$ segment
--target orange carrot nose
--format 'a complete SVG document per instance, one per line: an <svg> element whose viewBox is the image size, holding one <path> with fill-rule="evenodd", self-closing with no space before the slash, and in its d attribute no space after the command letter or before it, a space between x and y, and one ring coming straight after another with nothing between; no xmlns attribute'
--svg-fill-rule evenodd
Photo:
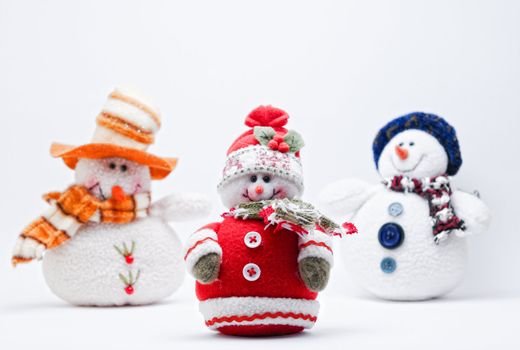
<svg viewBox="0 0 520 350"><path fill-rule="evenodd" d="M395 149L396 153L401 160L405 160L407 159L409 154L408 150L405 149L397 145Z"/></svg>
<svg viewBox="0 0 520 350"><path fill-rule="evenodd" d="M260 185L255 188L255 192L258 194L262 194L264 191L264 190L263 186Z"/></svg>
<svg viewBox="0 0 520 350"><path fill-rule="evenodd" d="M122 201L124 200L126 196L124 191L121 187L116 185L112 187L112 198L116 200L117 201Z"/></svg>

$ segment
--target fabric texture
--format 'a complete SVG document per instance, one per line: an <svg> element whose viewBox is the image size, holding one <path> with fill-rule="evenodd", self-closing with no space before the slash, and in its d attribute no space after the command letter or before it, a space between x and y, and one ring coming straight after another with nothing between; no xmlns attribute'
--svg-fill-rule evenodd
<svg viewBox="0 0 520 350"><path fill-rule="evenodd" d="M430 217L432 221L434 240L437 243L446 239L453 230L458 230L465 231L465 226L464 221L457 216L451 204L451 198L452 192L448 176L443 175L430 178L420 179L409 178L399 175L385 181L384 183L390 190L399 192L414 193L426 199L428 202L430 210Z"/></svg>
<svg viewBox="0 0 520 350"><path fill-rule="evenodd" d="M160 130L161 120L158 111L140 94L132 90L117 87L109 96L101 112L96 119L96 128L90 143L80 146L73 146L57 143L52 144L50 154L55 157L61 158L69 168L74 169L79 159L84 158L96 159L114 157L121 157L149 167L152 178L158 180L167 177L175 167L177 162L176 158L159 157L147 152L148 147L154 143L156 133Z"/></svg>
<svg viewBox="0 0 520 350"><path fill-rule="evenodd" d="M79 229L89 221L105 223L124 224L145 216L150 205L150 193L143 193L132 196L125 196L119 200L112 198L102 201L89 193L88 189L82 186L74 185L62 193L54 192L44 195L44 199L49 202L51 208L41 216L24 229L15 248L12 259L13 265L31 261L35 257L24 254L22 247L24 239L31 239L43 245L45 249L52 249L62 244L76 234Z"/></svg>
<svg viewBox="0 0 520 350"><path fill-rule="evenodd" d="M376 167L378 167L379 158L383 150L390 140L396 135L406 130L413 129L417 129L426 132L436 138L444 148L448 156L448 165L447 174L451 176L457 173L462 163L462 159L458 140L455 129L447 122L442 118L436 115L419 112L414 112L392 120L379 131L373 143L373 154Z"/></svg>
<svg viewBox="0 0 520 350"><path fill-rule="evenodd" d="M308 256L323 258L332 265L333 258L332 247L332 236L321 231L317 230L301 235L285 228L272 225L266 226L262 219L238 218L224 215L223 222L208 225L193 234L188 241L185 248L185 259L190 273L197 259L191 256L197 257L203 254L215 253L221 256L220 272L217 280L208 284L196 283L197 296L201 302L201 310L209 327L226 334L255 336L260 335L294 333L313 326L317 318L318 305L315 301L317 294L306 287L298 273L298 262ZM253 279L248 278L246 265L255 264L259 278ZM298 305L304 304L314 305L316 311L303 313ZM247 238L255 238L255 244L251 245Z"/></svg>
<svg viewBox="0 0 520 350"><path fill-rule="evenodd" d="M219 188L233 179L240 176L262 171L286 178L290 180L299 187L301 192L303 188L303 173L300 158L300 150L304 145L303 139L297 132L285 129L289 116L285 111L271 106L260 106L252 111L246 118L245 123L250 129L239 136L228 149L226 163L223 170L222 179L218 186Z"/></svg>
<svg viewBox="0 0 520 350"><path fill-rule="evenodd" d="M124 224L100 223L90 222L82 226L74 237L58 247L47 251L43 257L42 268L46 283L55 295L73 305L99 306L143 305L156 302L171 295L181 286L185 273L185 269L182 257L182 243L177 234L161 217L149 216ZM121 255L115 247L124 249L125 243L133 259L127 260L128 256ZM132 252L132 242L136 245Z"/></svg>

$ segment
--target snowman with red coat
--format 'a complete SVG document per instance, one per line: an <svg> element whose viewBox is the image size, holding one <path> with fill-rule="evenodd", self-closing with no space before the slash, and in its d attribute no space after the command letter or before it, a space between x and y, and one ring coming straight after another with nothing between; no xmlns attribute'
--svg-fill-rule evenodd
<svg viewBox="0 0 520 350"><path fill-rule="evenodd" d="M250 129L243 133L229 148L221 182L218 187L223 204L230 209L223 216L223 221L206 225L191 236L185 246L185 260L189 271L196 279L196 293L200 303L200 309L209 328L225 334L251 336L297 333L315 324L319 308L317 293L326 287L333 261L331 236L349 232L355 228L348 225L339 226L322 215L311 205L298 199L303 193L303 180L300 156L303 140L298 133L284 129L289 117L283 110L268 106L260 106L247 116L245 123Z"/></svg>

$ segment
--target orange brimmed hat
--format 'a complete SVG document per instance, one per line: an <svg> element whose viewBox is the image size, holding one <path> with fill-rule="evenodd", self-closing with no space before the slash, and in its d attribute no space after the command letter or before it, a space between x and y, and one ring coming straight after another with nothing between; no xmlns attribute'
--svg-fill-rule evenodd
<svg viewBox="0 0 520 350"><path fill-rule="evenodd" d="M154 143L155 136L161 125L161 120L158 111L139 94L135 90L128 88L116 88L109 96L101 112L96 119L96 128L91 143L80 146L72 146L53 142L50 153L54 157L61 158L69 168L75 169L78 160L82 158L95 159L114 157L121 157L149 167L152 179L158 180L167 177L177 164L177 158L165 158L156 156L147 152L148 147Z"/></svg>

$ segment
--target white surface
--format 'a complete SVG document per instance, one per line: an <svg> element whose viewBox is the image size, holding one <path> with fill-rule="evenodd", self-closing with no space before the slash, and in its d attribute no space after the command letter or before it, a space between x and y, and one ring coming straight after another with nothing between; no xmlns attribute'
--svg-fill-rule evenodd
<svg viewBox="0 0 520 350"><path fill-rule="evenodd" d="M30 344L54 344L56 348L92 349L95 344L113 344L112 348L211 346L233 348L272 346L290 348L315 346L357 348L386 344L386 348L407 347L438 348L444 344L461 344L473 349L495 343L517 345L520 280L518 276L520 235L516 221L520 191L517 178L520 125L520 80L519 1L315 1L258 1L176 1L4 1L0 2L0 100L2 107L3 136L0 140L2 196L0 200L2 227L0 238L0 348L10 345L25 349ZM448 300L417 304L398 304L340 298L356 292L338 263L329 289L321 297L323 309L315 330L306 335L287 339L248 341L211 336L202 323L188 279L171 303L148 308L98 309L70 308L47 291L38 263L12 271L8 265L11 249L20 230L45 208L38 196L48 190L61 190L72 181L73 175L62 163L47 156L51 140L80 144L91 139L95 118L112 88L122 83L136 84L156 101L163 115L163 127L151 152L180 157L179 166L171 177L154 185L156 199L171 192L208 192L217 205L216 189L228 146L244 130L243 117L258 104L269 103L287 110L292 117L288 125L302 134L307 144L301 153L307 187L304 197L312 202L326 183L347 176L355 176L373 183L379 180L371 157L371 142L378 129L391 118L417 109L437 113L447 118L458 130L464 163L454 185L469 190L478 189L494 214L489 233L469 239L469 269L464 282ZM184 240L197 226L216 219L223 206L216 205L212 219L174 226Z"/></svg>

